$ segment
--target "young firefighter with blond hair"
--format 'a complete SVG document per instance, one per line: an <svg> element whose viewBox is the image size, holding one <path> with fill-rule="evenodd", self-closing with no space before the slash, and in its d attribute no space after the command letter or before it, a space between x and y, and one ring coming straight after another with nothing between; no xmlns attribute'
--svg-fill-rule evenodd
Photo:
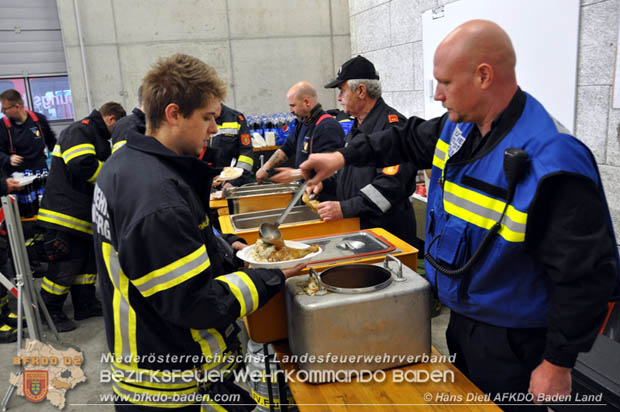
<svg viewBox="0 0 620 412"><path fill-rule="evenodd" d="M222 406L210 401L203 401L203 410L247 411L253 402L249 395L234 384L232 371L240 366L236 319L252 312L264 304L283 287L285 277L298 273L302 266L287 270L247 269L226 273L207 214L211 182L218 172L198 158L209 135L217 132L215 113L225 95L225 86L213 68L194 57L178 54L159 61L144 78L143 97L146 119L146 135L128 133L125 148L115 153L103 168L96 185L93 203L93 229L108 345L115 361L111 365L115 378L113 390L122 400L116 401L116 410L146 410L161 411L172 406L177 410L198 411L201 405L195 401L199 391L198 380L216 373L221 379L208 378L202 384L202 390L214 399L216 395L239 394L239 404ZM142 377L139 382L135 380L136 372Z"/></svg>

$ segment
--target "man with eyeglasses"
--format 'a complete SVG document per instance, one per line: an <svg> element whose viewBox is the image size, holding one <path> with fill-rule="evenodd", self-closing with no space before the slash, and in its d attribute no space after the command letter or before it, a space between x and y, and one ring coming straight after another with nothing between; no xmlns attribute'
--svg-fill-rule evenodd
<svg viewBox="0 0 620 412"><path fill-rule="evenodd" d="M0 98L2 106L2 112L5 116L0 123L0 169L7 174L17 171L22 171L29 169L36 171L47 167L44 149L46 145L51 154L56 143L56 137L44 115L25 109L23 98L17 90L9 89L0 94Z"/></svg>

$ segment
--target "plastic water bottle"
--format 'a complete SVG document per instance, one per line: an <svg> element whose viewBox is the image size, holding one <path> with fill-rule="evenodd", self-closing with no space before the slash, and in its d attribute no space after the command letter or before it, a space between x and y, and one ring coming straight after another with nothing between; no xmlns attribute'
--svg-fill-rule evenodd
<svg viewBox="0 0 620 412"><path fill-rule="evenodd" d="M39 204L40 204L44 193L46 180L48 175L48 171L47 168L43 168L43 170L41 174L40 179L38 190L38 196Z"/></svg>

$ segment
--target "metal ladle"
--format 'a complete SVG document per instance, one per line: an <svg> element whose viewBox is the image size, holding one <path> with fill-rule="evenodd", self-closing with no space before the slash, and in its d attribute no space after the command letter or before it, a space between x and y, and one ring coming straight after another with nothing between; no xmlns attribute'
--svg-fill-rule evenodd
<svg viewBox="0 0 620 412"><path fill-rule="evenodd" d="M306 179L299 187L293 196L290 202L276 221L275 224L267 223L262 223L259 228L259 235L263 242L274 245L277 249L281 249L284 245L282 235L278 228L280 224L282 224L294 206L300 199L304 192L308 182Z"/></svg>

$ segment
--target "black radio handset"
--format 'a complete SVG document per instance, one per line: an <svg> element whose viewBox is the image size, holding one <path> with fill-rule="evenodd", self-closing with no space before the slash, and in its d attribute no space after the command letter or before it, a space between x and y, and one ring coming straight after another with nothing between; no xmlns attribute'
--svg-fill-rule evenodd
<svg viewBox="0 0 620 412"><path fill-rule="evenodd" d="M460 276L469 270L487 248L491 241L499 231L508 206L512 202L515 192L517 183L523 178L527 170L528 153L523 150L518 148L509 148L504 151L503 169L508 185L507 197L504 209L498 221L486 233L479 246L468 261L460 268L454 269L448 269L440 264L428 253L425 254L425 258L436 270L453 277ZM427 250L430 250L430 244Z"/></svg>
<svg viewBox="0 0 620 412"><path fill-rule="evenodd" d="M508 197L506 200L506 204L508 204L512 201L517 183L522 179L526 172L528 155L524 150L516 148L507 148L504 153L504 159L503 164L504 172L508 185Z"/></svg>

